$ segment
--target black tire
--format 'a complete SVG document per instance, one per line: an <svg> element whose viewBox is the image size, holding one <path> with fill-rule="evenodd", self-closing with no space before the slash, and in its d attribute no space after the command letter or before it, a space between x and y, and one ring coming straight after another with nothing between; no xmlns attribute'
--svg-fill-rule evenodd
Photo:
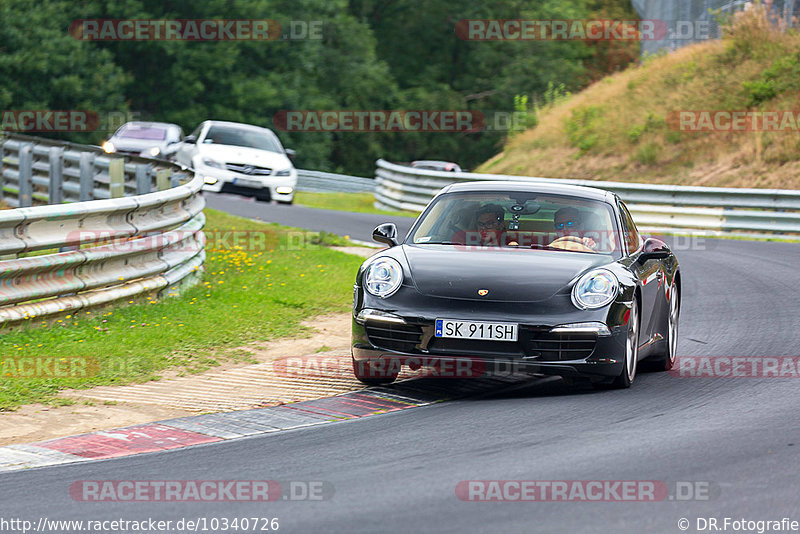
<svg viewBox="0 0 800 534"><path fill-rule="evenodd" d="M663 351L651 359L651 367L656 371L668 371L672 369L676 361L676 353L678 337L678 327L680 312L680 293L677 283L670 290L670 297L667 310L668 316L667 331Z"/></svg>
<svg viewBox="0 0 800 534"><path fill-rule="evenodd" d="M375 386L389 384L395 381L399 374L399 368L389 364L390 369L388 371L384 369L378 369L374 367L368 362L364 361L358 362L353 358L352 360L353 370L356 379L362 383L369 386Z"/></svg>
<svg viewBox="0 0 800 534"><path fill-rule="evenodd" d="M623 368L619 376L609 383L599 383L596 387L602 388L625 389L630 388L635 378L638 365L639 343L640 320L638 307L638 301L634 299L631 306L628 324L628 332L626 338L626 346L625 359L623 364Z"/></svg>
<svg viewBox="0 0 800 534"><path fill-rule="evenodd" d="M263 202L270 202L271 198L268 194L266 195L257 194L255 197L256 201Z"/></svg>

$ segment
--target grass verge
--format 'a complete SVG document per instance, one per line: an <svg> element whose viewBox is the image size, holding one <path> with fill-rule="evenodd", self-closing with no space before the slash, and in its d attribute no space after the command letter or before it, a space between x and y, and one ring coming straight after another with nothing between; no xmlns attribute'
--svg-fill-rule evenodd
<svg viewBox="0 0 800 534"><path fill-rule="evenodd" d="M308 207L333 210L364 213L369 213L394 216L418 217L418 213L406 211L388 211L380 210L374 207L375 199L373 193L315 193L298 191L295 196L295 202Z"/></svg>
<svg viewBox="0 0 800 534"><path fill-rule="evenodd" d="M320 314L347 311L351 306L352 285L356 270L363 259L324 247L330 236L253 221L206 209L208 235L206 270L201 284L187 290L179 297L159 300L143 299L123 308L76 313L48 322L48 328L17 327L0 335L0 411L35 402L61 403L55 396L60 389L158 380L160 372L168 368L181 368L191 372L200 372L227 360L247 357L234 349L250 342L261 341L302 333L301 321ZM29 358L21 370L22 358Z"/></svg>

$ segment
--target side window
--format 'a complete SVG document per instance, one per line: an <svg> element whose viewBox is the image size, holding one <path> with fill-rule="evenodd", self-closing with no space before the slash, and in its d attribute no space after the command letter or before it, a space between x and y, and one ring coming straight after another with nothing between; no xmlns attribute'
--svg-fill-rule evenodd
<svg viewBox="0 0 800 534"><path fill-rule="evenodd" d="M640 242L640 238L636 227L631 215L625 205L621 201L619 205L621 212L623 225L624 239L628 253L632 253L639 249Z"/></svg>

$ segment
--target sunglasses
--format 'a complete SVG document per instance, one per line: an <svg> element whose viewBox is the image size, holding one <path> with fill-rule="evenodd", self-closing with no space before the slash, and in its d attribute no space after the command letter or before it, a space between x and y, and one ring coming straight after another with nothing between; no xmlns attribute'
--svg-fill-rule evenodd
<svg viewBox="0 0 800 534"><path fill-rule="evenodd" d="M555 227L557 230L561 230L565 228L571 228L577 225L577 221L573 220L568 221L555 223Z"/></svg>

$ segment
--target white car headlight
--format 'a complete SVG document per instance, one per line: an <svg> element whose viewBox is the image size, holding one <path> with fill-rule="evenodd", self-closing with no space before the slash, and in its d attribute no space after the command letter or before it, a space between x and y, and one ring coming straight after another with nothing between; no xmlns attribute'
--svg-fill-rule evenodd
<svg viewBox="0 0 800 534"><path fill-rule="evenodd" d="M104 141L102 145L102 149L107 153L112 153L116 152L116 149L114 145L111 141Z"/></svg>
<svg viewBox="0 0 800 534"><path fill-rule="evenodd" d="M276 172L275 175L276 176L290 176L291 174L291 168L286 168L288 169L283 169Z"/></svg>
<svg viewBox="0 0 800 534"><path fill-rule="evenodd" d="M400 288L403 278L402 267L397 261L391 258L385 257L373 261L367 268L364 278L364 287L372 295L382 298L386 298L392 295Z"/></svg>
<svg viewBox="0 0 800 534"><path fill-rule="evenodd" d="M615 299L619 290L619 282L616 276L610 271L603 269L597 269L583 275L574 286L572 292L572 300L574 305L581 309L596 309L607 305Z"/></svg>
<svg viewBox="0 0 800 534"><path fill-rule="evenodd" d="M207 158L203 158L202 161L203 164L210 167L222 169L225 169L225 165L223 163Z"/></svg>
<svg viewBox="0 0 800 534"><path fill-rule="evenodd" d="M159 155L160 153L160 148L158 147L153 147L149 149L148 152L149 155L154 157Z"/></svg>

